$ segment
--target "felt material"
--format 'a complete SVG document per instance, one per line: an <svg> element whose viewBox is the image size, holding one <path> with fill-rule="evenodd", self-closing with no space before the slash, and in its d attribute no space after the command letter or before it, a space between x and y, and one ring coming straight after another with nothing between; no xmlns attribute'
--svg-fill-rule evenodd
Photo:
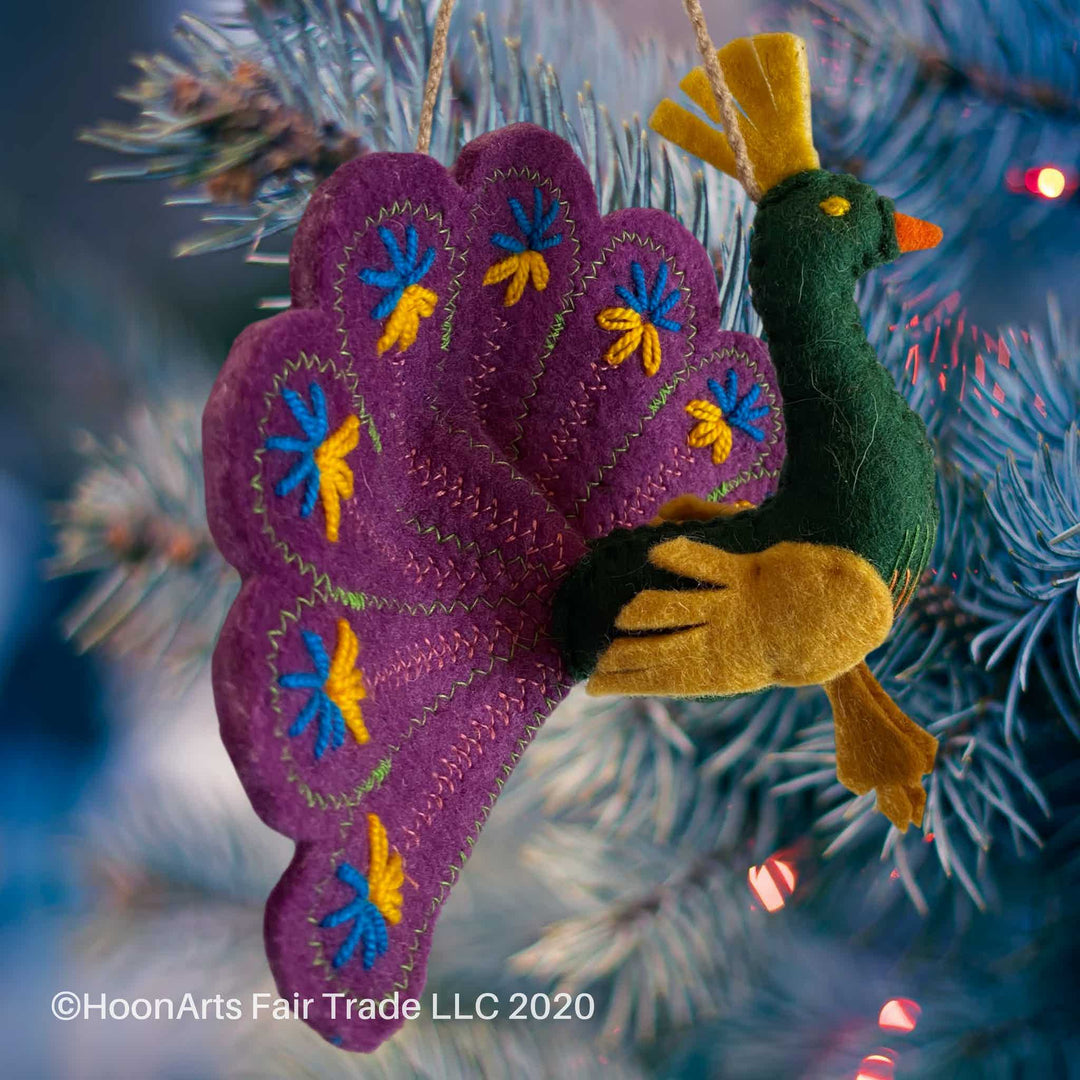
<svg viewBox="0 0 1080 1080"><path fill-rule="evenodd" d="M853 291L860 275L900 254L893 224L893 204L853 177L816 170L790 178L767 195L760 206L752 240L750 276L755 306L762 317L778 367L788 424L795 428L779 502L773 499L772 518L799 519L803 535L848 548L868 559L893 589L908 570L915 580L921 576L932 548L937 521L933 451L921 419L907 405L866 339ZM835 194L847 199L852 208L840 218L822 213L820 203ZM775 530L776 525L764 521L761 531Z"/></svg>
<svg viewBox="0 0 1080 1080"><path fill-rule="evenodd" d="M754 178L764 193L791 175L820 166L812 138L810 83L805 43L794 34L777 33L737 39L716 52L726 81L742 112L739 124L754 171ZM658 105L649 122L653 129L671 141L732 176L737 176L734 157L723 133L667 98ZM721 115L704 68L695 68L683 80L680 88L718 125Z"/></svg>
<svg viewBox="0 0 1080 1080"><path fill-rule="evenodd" d="M943 232L939 226L899 212L894 212L894 225L900 252L907 252L930 249L937 246L943 238Z"/></svg>
<svg viewBox="0 0 1080 1080"><path fill-rule="evenodd" d="M244 334L219 377L206 414L208 509L216 537L245 578L214 655L215 696L225 742L256 810L269 824L299 841L293 865L268 903L268 955L281 992L315 998L311 1021L322 1034L354 1049L373 1049L397 1023L332 1020L323 992L379 998L399 984L404 997L421 993L432 929L442 900L510 768L542 719L568 686L557 654L544 637L552 594L584 544L556 511L464 425L440 418L397 382L385 361L356 365L343 358L334 326L321 311L294 311L256 325ZM314 378L323 384L331 426L347 411L364 416L361 442L348 458L355 477L355 497L343 502L339 540L331 545L316 518L303 519L270 485L288 465L265 447L265 434L289 415L278 385L306 389ZM323 926L321 920L355 902L355 888L338 874L346 864L366 876L369 860L363 825L367 813L377 813L404 865L400 924L389 928L385 951L356 949L347 962L333 964L358 924L355 919ZM363 743L347 734L317 757L318 723L290 733L313 691L287 685L281 676L314 669L303 633L317 634L340 667L340 678L323 684L341 706L358 705L368 737ZM342 620L357 640L355 649L337 644ZM343 684L357 671L365 695Z"/></svg>
<svg viewBox="0 0 1080 1080"><path fill-rule="evenodd" d="M844 197L837 195L831 195L819 203L819 208L830 216L837 217L841 217L850 211L851 207L851 203Z"/></svg>
<svg viewBox="0 0 1080 1080"><path fill-rule="evenodd" d="M899 709L875 679L864 662L824 686L834 710L838 780L858 796L876 789L879 810L903 833L910 824L921 825L926 798L920 778L933 770L938 740L916 724Z"/></svg>
<svg viewBox="0 0 1080 1080"><path fill-rule="evenodd" d="M728 503L710 502L693 494L684 494L668 501L659 508L657 516L650 520L650 524L656 525L666 521L707 521L717 517L730 515L752 507L752 504L744 500Z"/></svg>
<svg viewBox="0 0 1080 1080"><path fill-rule="evenodd" d="M933 457L921 420L906 406L866 340L853 294L857 278L901 252L898 232L928 240L940 230L895 214L892 203L852 177L822 172L808 155L809 119L809 88L804 51L795 40L769 35L733 42L719 53L727 81L764 138L790 144L791 162L806 161L800 169L767 187L755 217L749 273L754 304L761 316L781 383L789 451L778 495L756 511L717 529L713 542L735 552L761 550L779 541L804 538L849 549L869 560L892 590L898 606L909 601L930 554L937 522ZM703 72L688 81L688 89L714 118L718 116ZM607 606L608 627L616 607L635 591L628 581ZM760 97L767 70L769 86L760 125L749 105ZM621 565L645 568L644 549L619 555ZM618 535L611 543L650 544Z"/></svg>
<svg viewBox="0 0 1080 1080"><path fill-rule="evenodd" d="M825 682L836 713L839 776L857 792L877 787L880 807L899 827L920 819L925 798L919 778L932 767L931 738L904 717L860 662L885 637L892 618L914 595L933 546L937 523L933 452L920 419L907 406L866 340L853 294L859 276L908 249L937 242L940 230L894 213L893 204L854 178L821 171L809 143L809 89L803 52L776 52L770 65L753 39L730 45L720 66L749 117L744 129L764 195L759 204L751 244L750 282L780 378L789 451L776 495L756 508L725 517L677 511L636 530L618 529L593 544L560 591L552 622L572 675L588 677L590 692L655 693L691 696L756 690L775 683ZM669 101L652 118L655 129L727 171L735 171L732 156L721 134ZM714 409L706 399L691 402L692 442L723 456L735 419L728 407L736 396L725 390ZM690 76L683 88L716 120L717 111L704 73ZM826 573L820 558L847 554ZM702 590L702 580L721 587Z"/></svg>
<svg viewBox="0 0 1080 1080"><path fill-rule="evenodd" d="M655 545L649 552L649 562L694 586L665 590L644 590L620 610L615 624L619 635L601 655L587 687L590 693L656 694L668 696L734 695L773 685L799 686L825 684L847 671L885 640L893 622L891 593L869 563L844 549L805 543L779 543L760 553L735 555L684 536Z"/></svg>
<svg viewBox="0 0 1080 1080"><path fill-rule="evenodd" d="M448 381L456 379L464 389L468 410L480 416L486 434L588 540L617 526L646 523L663 501L687 490L717 499L744 498L758 503L775 489L784 454L782 414L768 351L758 339L718 330L719 300L712 261L697 241L671 217L656 210L628 209L600 218L588 173L567 143L528 125L517 125L481 137L464 148L453 171L458 182L478 193L470 217L467 246L478 254L464 267L457 307L466 312L471 342L454 347L444 361ZM708 452L689 447L685 404L708 394L708 377L722 378L733 369L744 393L756 384L768 413L762 420L762 442L738 434L726 462L717 467ZM489 269L516 244L528 250L541 249L549 274L543 291L527 287L515 304L491 303L500 290L482 283ZM610 307L635 312L641 335L633 334L621 356L610 351L633 327L605 329L597 317Z"/></svg>
<svg viewBox="0 0 1080 1080"><path fill-rule="evenodd" d="M588 558L575 568L556 609L555 624L573 675L586 678L613 639L618 612L642 590L680 588L678 581L649 561L649 548L681 534L738 555L761 551L785 541L807 541L847 549L869 562L891 591L897 610L910 601L930 557L937 523L933 453L922 420L908 407L867 341L854 298L855 282L865 271L899 255L891 203L854 178L813 170L787 179L767 194L758 208L751 245L750 277L755 306L763 318L782 391L788 451L777 494L751 511L710 522L666 523L653 529L615 530L591 546ZM851 210L839 217L824 213L819 204L835 195L846 198Z"/></svg>
<svg viewBox="0 0 1080 1080"><path fill-rule="evenodd" d="M508 449L520 470L531 476L588 540L602 536L613 528L646 523L664 501L685 491L718 500L738 497L758 503L774 490L784 454L780 401L771 389L774 377L766 348L754 338L718 331L719 305L714 269L706 252L670 217L656 210L621 210L607 217L597 246L582 244L583 265L568 294L564 311L519 406L519 428ZM692 424L685 411L689 401L709 396L709 378L722 380L733 370L744 393L756 384L767 413L761 420L762 441L737 432L726 460L715 465L710 449L690 446ZM557 287L555 266L545 296ZM628 297L644 310L634 310Z"/></svg>
<svg viewBox="0 0 1080 1080"><path fill-rule="evenodd" d="M717 331L718 291L709 258L687 231L662 213L632 209L601 219L586 171L565 141L530 125L515 125L466 146L453 174L423 155L370 154L343 167L315 192L294 241L291 265L293 309L247 328L231 350L203 415L207 508L215 541L244 579L213 656L214 689L223 738L257 813L297 843L296 855L266 906L267 950L280 991L315 999L308 1020L317 1031L348 1049L373 1049L401 1022L331 1016L326 992L362 999L421 994L432 933L442 904L507 776L570 680L549 631L555 594L573 566L612 522L647 522L670 497L687 492L761 500L774 490L784 451L782 416L771 363L761 341ZM686 405L730 369L769 406L762 442L738 435L722 467L688 445ZM634 263L660 307L674 289L677 302L652 321L662 348L659 373L651 377L636 363L614 369L602 359L611 337L597 325L596 313L621 301L617 284L639 298ZM485 277L515 244L542 255L549 275L542 290L532 276L515 303ZM318 501L324 475L337 503Z"/></svg>

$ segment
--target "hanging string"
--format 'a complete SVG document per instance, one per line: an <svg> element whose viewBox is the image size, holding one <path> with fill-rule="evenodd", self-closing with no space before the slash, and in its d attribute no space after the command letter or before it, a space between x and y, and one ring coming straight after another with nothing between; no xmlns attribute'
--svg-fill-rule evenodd
<svg viewBox="0 0 1080 1080"><path fill-rule="evenodd" d="M429 153L434 113L442 78L447 47L448 31L455 0L441 0L436 20L427 80L421 108L416 147L416 152Z"/></svg>
<svg viewBox="0 0 1080 1080"><path fill-rule="evenodd" d="M738 180L754 202L759 201L763 194L757 182L739 121L740 112L726 81L710 37L700 0L684 0L684 6L694 31L707 76L721 115L724 132L734 157Z"/></svg>

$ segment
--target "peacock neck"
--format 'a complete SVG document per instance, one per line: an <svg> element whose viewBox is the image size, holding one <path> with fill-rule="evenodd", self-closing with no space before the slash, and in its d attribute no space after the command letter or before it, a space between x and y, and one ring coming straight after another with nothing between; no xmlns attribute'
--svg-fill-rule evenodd
<svg viewBox="0 0 1080 1080"><path fill-rule="evenodd" d="M868 270L896 256L898 249L891 223L891 203L877 199L852 209L852 224L840 230L820 226L828 220L819 207L819 197L845 179L818 169L795 174L769 190L759 205L751 237L749 277L755 307L761 317L785 401L798 402L809 396L825 396L857 410L866 403L844 401L854 386L896 397L895 388L882 370L865 333L855 298L857 279ZM801 207L811 206L809 220ZM788 418L797 424L798 414Z"/></svg>
<svg viewBox="0 0 1080 1080"><path fill-rule="evenodd" d="M756 273L752 267L751 276L755 307L760 315L784 399L793 400L803 393L829 394L862 381L879 366L877 355L866 336L854 294L855 281L849 276L841 281L807 268L800 268L800 281L787 283L761 282L766 272Z"/></svg>
<svg viewBox="0 0 1080 1080"><path fill-rule="evenodd" d="M823 470L834 475L834 483L842 494L856 494L850 489L870 443L882 438L909 439L916 433L902 422L906 406L867 338L854 297L855 279L836 280L807 268L805 279L798 282L760 282L761 274L752 274L760 281L754 292L755 305L761 316L782 396L789 451L786 481L812 477L817 489L824 483Z"/></svg>
<svg viewBox="0 0 1080 1080"><path fill-rule="evenodd" d="M792 268L770 259L751 263L751 283L782 393L788 452L775 503L764 516L760 540L784 539L795 521L800 535L844 547L867 557L887 582L891 581L899 551L932 535L935 521L933 457L922 422L912 413L867 339L854 296L854 274L842 278L796 266L785 280L777 271Z"/></svg>

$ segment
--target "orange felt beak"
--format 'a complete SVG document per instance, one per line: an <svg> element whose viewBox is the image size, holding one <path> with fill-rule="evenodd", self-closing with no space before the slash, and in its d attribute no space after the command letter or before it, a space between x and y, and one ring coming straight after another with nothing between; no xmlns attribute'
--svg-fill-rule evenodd
<svg viewBox="0 0 1080 1080"><path fill-rule="evenodd" d="M901 253L934 248L943 239L943 232L941 228L929 222L894 211L894 218L896 234Z"/></svg>

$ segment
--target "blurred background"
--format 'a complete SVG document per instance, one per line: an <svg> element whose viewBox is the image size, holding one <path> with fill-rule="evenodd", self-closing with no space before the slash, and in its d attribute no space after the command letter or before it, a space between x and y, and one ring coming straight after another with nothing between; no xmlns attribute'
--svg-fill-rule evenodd
<svg viewBox="0 0 1080 1080"><path fill-rule="evenodd" d="M866 282L861 299L869 334L938 443L944 521L928 581L874 667L897 701L943 740L924 832L901 837L836 784L823 696L783 690L718 706L649 701L600 706L574 697L549 720L499 804L439 924L429 986L453 991L588 989L599 1001L593 1024L413 1024L370 1059L341 1054L296 1023L58 1023L47 1006L61 988L133 996L245 994L272 986L261 945L261 906L292 848L255 819L218 739L205 662L236 583L213 549L203 519L198 417L234 335L282 301L290 232L314 183L361 148L410 149L434 7L422 0L284 0L76 3L8 4L0 47L0 718L0 933L5 949L0 1005L7 1074L14 1077L421 1076L712 1076L724 1078L1080 1077L1080 1037L1069 991L1076 973L1080 867L1080 335L1080 51L1076 0L795 0L792 4L704 3L715 41L762 29L793 29L809 41L817 142L825 167L852 171L947 232L944 246ZM606 210L629 203L674 206L728 271L753 218L735 184L665 154L641 122L694 62L681 2L459 0L432 152L448 162L468 137L526 116L584 144ZM520 869L509 894L495 871L510 861ZM731 325L759 332L744 302Z"/></svg>

